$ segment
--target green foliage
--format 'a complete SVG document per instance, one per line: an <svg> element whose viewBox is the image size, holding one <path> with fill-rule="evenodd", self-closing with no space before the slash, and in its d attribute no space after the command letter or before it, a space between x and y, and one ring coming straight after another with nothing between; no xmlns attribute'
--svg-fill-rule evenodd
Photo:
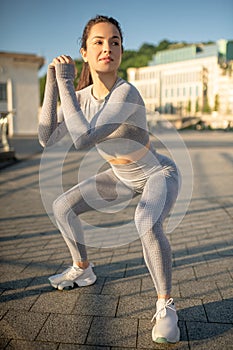
<svg viewBox="0 0 233 350"><path fill-rule="evenodd" d="M43 75L45 76L41 77L39 81L40 85L40 104L41 106L44 98L44 94L46 79L46 75Z"/></svg>
<svg viewBox="0 0 233 350"><path fill-rule="evenodd" d="M119 68L119 74L123 79L127 80L127 69L131 67L137 68L145 66L149 65L148 64L152 59L154 54L158 51L164 50L168 48L168 47L173 43L167 40L162 40L157 46L149 43L145 43L140 47L138 51L132 50L125 50L123 54L122 61L122 62Z"/></svg>
<svg viewBox="0 0 233 350"><path fill-rule="evenodd" d="M202 108L203 113L207 113L207 114L211 113L211 107L209 105L208 98L206 97L203 102L203 110Z"/></svg>
<svg viewBox="0 0 233 350"><path fill-rule="evenodd" d="M192 108L191 101L192 100L188 100L187 108L187 112L190 113L191 111L191 106Z"/></svg>
<svg viewBox="0 0 233 350"><path fill-rule="evenodd" d="M219 109L219 96L217 93L215 96L214 111L218 111Z"/></svg>

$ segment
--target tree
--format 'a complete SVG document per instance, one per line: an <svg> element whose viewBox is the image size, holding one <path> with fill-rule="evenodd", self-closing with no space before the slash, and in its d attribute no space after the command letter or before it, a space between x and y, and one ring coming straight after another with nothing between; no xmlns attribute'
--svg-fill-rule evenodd
<svg viewBox="0 0 233 350"><path fill-rule="evenodd" d="M196 100L195 107L195 111L197 114L200 110L199 101L198 97Z"/></svg>
<svg viewBox="0 0 233 350"><path fill-rule="evenodd" d="M187 112L190 113L191 111L191 100L188 100L187 108Z"/></svg>
<svg viewBox="0 0 233 350"><path fill-rule="evenodd" d="M203 110L202 108L203 113L207 113L207 114L211 113L211 106L210 108L207 96L204 100L203 105Z"/></svg>
<svg viewBox="0 0 233 350"><path fill-rule="evenodd" d="M219 109L219 96L217 93L215 96L214 109L214 111L218 111Z"/></svg>
<svg viewBox="0 0 233 350"><path fill-rule="evenodd" d="M40 78L39 82L40 86L40 104L41 106L44 98L44 93L46 81L46 75L44 75L44 76Z"/></svg>

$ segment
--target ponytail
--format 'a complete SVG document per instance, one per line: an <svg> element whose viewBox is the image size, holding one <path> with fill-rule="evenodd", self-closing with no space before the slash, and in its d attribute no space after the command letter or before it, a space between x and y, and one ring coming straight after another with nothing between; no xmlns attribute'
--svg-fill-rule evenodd
<svg viewBox="0 0 233 350"><path fill-rule="evenodd" d="M78 91L79 90L83 89L88 86L92 84L93 82L88 62L83 62L82 68L78 82L76 90Z"/></svg>

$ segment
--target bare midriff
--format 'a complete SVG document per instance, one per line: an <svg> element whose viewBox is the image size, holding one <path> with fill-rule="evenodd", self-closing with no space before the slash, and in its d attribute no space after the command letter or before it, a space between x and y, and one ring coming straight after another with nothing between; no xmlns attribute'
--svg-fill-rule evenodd
<svg viewBox="0 0 233 350"><path fill-rule="evenodd" d="M123 155L125 156L122 158L120 156L115 158L107 159L106 159L109 163L115 165L120 164L127 164L140 160L148 151L150 147L150 141L148 141L148 143L140 149L127 155Z"/></svg>

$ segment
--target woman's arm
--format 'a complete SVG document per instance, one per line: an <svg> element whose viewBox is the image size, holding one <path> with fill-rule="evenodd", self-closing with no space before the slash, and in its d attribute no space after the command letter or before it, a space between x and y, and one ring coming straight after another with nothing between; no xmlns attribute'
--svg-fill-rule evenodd
<svg viewBox="0 0 233 350"><path fill-rule="evenodd" d="M42 108L40 115L39 125L38 130L38 135L40 144L44 147L47 145L51 145L63 137L67 132L66 127L64 123L58 128L57 114L57 110L58 90L55 72L55 67L49 64L46 80L45 93Z"/></svg>
<svg viewBox="0 0 233 350"><path fill-rule="evenodd" d="M88 122L82 112L75 93L73 82L75 73L73 64L59 63L56 66L56 76L58 84L62 108L66 125L72 138L74 144L77 149L81 149L90 147L100 142L113 132L133 114L140 109L140 113L144 113L143 103L138 92L130 84L123 84L112 92L109 99L102 109L92 118L96 121L94 126L89 123Z"/></svg>

